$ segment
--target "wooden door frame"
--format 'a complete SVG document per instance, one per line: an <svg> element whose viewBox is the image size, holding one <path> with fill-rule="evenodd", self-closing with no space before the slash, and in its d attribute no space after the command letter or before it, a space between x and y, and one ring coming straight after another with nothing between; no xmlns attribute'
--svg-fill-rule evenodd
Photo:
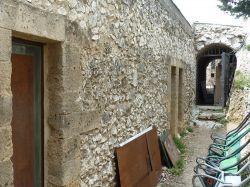
<svg viewBox="0 0 250 187"><path fill-rule="evenodd" d="M44 44L42 43L26 40L15 37L12 37L12 45L13 47L13 42L23 45L29 45L39 47L41 51L41 61L40 66L41 70L40 85L41 83L40 92L41 96L40 100L41 104L40 108L41 114L40 112L41 118L40 120L41 124L41 146L40 144L41 152L41 186L43 187L44 185Z"/></svg>

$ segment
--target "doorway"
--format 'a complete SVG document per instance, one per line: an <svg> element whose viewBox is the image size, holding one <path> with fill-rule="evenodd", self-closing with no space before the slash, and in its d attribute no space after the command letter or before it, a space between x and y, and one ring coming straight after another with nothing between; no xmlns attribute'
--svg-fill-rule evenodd
<svg viewBox="0 0 250 187"><path fill-rule="evenodd" d="M179 68L179 76L178 91L178 132L181 132L183 129L182 130L183 126L183 119L184 121L183 117L184 115L183 112L183 86L184 88L183 83L183 69L181 68Z"/></svg>
<svg viewBox="0 0 250 187"><path fill-rule="evenodd" d="M178 110L177 105L178 105L177 90L177 85L176 87L177 79L177 68L175 66L171 66L171 91L170 95L171 99L170 108L170 117L171 115L170 124L170 131L173 137L177 135L178 131L177 124L177 114Z"/></svg>
<svg viewBox="0 0 250 187"><path fill-rule="evenodd" d="M42 63L42 44L29 42L16 39L13 39L12 44L12 52L11 61L12 65L11 88L13 96L12 103L13 116L11 124L12 128L13 155L11 159L13 163L14 173L14 186L17 187L21 186L38 187L43 186L43 120L42 122L43 116L43 81L42 70L43 72Z"/></svg>
<svg viewBox="0 0 250 187"><path fill-rule="evenodd" d="M203 48L205 49L200 50L197 56L197 63L196 96L196 105L216 105L224 107L228 99L233 80L236 67L237 60L232 48L225 45L221 44L212 44Z"/></svg>

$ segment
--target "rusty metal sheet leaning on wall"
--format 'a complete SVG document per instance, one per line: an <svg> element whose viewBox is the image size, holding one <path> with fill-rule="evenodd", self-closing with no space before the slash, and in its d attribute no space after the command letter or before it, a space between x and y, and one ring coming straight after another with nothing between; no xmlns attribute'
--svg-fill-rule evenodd
<svg viewBox="0 0 250 187"><path fill-rule="evenodd" d="M119 145L115 150L116 157L117 161L117 168L119 179L119 183L121 187L129 186L134 187L132 186L143 187L149 187L156 186L158 181L159 176L161 172L161 166L162 168L161 161L160 152L158 140L157 131L155 127L150 127L139 134L131 138L125 142Z"/></svg>

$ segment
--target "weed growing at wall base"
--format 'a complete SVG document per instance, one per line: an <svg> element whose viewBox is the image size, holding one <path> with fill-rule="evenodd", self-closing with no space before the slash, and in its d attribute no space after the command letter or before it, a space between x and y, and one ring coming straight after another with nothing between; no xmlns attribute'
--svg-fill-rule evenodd
<svg viewBox="0 0 250 187"><path fill-rule="evenodd" d="M184 169L185 163L184 159L186 155L186 150L187 148L184 142L183 143L183 138L179 138L175 137L174 140L176 146L180 152L181 154L181 158L177 161L176 166L170 169L170 172L175 175L179 175L178 176L182 174Z"/></svg>
<svg viewBox="0 0 250 187"><path fill-rule="evenodd" d="M186 153L186 145L184 143L182 138L179 138L175 137L174 140L176 146L182 155Z"/></svg>
<svg viewBox="0 0 250 187"><path fill-rule="evenodd" d="M185 164L184 159L182 156L181 159L177 161L176 166L170 169L170 172L175 175L180 176L183 172Z"/></svg>
<svg viewBox="0 0 250 187"><path fill-rule="evenodd" d="M244 89L244 87L246 87L250 88L250 75L245 75L239 71L236 71L235 76L234 84L236 89Z"/></svg>
<svg viewBox="0 0 250 187"><path fill-rule="evenodd" d="M192 127L188 126L190 127L188 127L180 133L181 138L185 137L188 133L192 133L193 131Z"/></svg>
<svg viewBox="0 0 250 187"><path fill-rule="evenodd" d="M191 133L193 132L193 128L191 127L187 127L187 131Z"/></svg>

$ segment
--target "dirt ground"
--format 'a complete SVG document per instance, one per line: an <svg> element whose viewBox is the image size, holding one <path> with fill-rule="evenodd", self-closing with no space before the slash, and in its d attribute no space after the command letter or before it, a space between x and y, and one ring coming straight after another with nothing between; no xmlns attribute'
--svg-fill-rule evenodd
<svg viewBox="0 0 250 187"><path fill-rule="evenodd" d="M166 180L159 186L164 187L192 187L192 181L193 173L194 175L193 169L196 164L195 160L197 156L201 157L205 157L207 154L208 147L212 142L210 138L211 133L214 131L221 133L225 133L226 129L227 128L215 129L217 130L212 130L206 127L199 126L197 126L193 128L193 132L187 135L184 139L185 142L187 146L187 155L185 159L185 165L183 173L179 176L174 176L166 171L165 170Z"/></svg>

